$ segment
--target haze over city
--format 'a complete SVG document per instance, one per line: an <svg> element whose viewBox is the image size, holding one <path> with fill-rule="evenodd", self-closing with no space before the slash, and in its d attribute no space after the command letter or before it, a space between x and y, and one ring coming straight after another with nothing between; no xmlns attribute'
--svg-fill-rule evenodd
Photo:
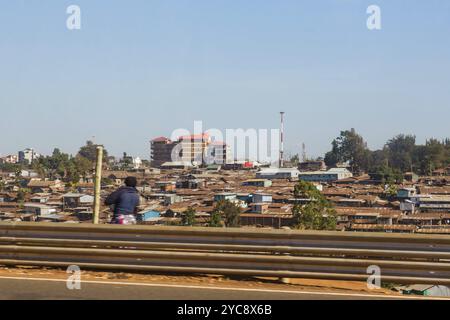
<svg viewBox="0 0 450 320"><path fill-rule="evenodd" d="M400 133L416 133L419 144L431 137L442 139L448 136L450 65L449 60L450 2L439 1L376 1L382 9L382 30L371 32L366 27L368 1L181 1L95 1L78 0L82 15L82 30L70 31L65 27L67 6L73 1L44 2L40 1L3 1L0 13L0 68L2 137L0 144L0 154L5 155L29 147L48 155L55 146L74 155L83 144L94 136L96 142L104 144L112 155L121 155L123 151L148 159L149 155L149 139L163 135L169 136L177 128L193 129L194 120L202 120L206 128L279 128L278 111L286 111L286 153L299 153L304 141L309 156L321 156L330 149L330 142L342 130L354 128L365 138L371 148L380 148L387 140Z"/></svg>

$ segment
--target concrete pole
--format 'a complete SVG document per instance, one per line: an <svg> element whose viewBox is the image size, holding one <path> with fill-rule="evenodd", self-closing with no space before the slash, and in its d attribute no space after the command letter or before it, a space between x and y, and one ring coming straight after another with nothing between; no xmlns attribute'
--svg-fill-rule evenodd
<svg viewBox="0 0 450 320"><path fill-rule="evenodd" d="M97 146L97 157L96 161L95 182L94 204L93 223L95 224L99 224L100 206L101 181L102 173L103 151L103 147L101 146Z"/></svg>

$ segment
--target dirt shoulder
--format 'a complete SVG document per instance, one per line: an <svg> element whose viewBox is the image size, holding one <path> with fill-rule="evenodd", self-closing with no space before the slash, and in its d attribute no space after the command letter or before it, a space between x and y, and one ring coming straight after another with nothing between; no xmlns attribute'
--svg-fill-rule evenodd
<svg viewBox="0 0 450 320"><path fill-rule="evenodd" d="M215 287L260 289L302 291L349 293L389 295L402 295L394 291L382 288L375 290L369 290L365 282L324 280L308 279L289 279L289 284L283 283L278 278L256 278L228 277L217 275L194 275L160 274L126 273L116 272L82 271L81 279L87 281L110 281L128 283L152 283L150 284L205 286ZM68 275L64 269L25 267L18 268L0 267L0 277L21 277L47 279L59 279L63 280L67 279Z"/></svg>

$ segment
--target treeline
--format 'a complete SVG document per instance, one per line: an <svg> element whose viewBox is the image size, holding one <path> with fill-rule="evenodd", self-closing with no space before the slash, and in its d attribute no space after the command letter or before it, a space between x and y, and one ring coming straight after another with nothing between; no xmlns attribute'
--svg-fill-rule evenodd
<svg viewBox="0 0 450 320"><path fill-rule="evenodd" d="M208 225L210 227L240 227L240 216L242 212L242 209L239 205L228 200L222 200L217 202L212 213L211 214ZM181 225L184 226L193 226L197 224L196 217L196 210L194 207L190 207L182 214Z"/></svg>
<svg viewBox="0 0 450 320"><path fill-rule="evenodd" d="M69 183L77 183L80 179L89 175L93 172L94 166L96 159L97 145L91 141L87 141L86 145L82 146L79 151L75 156L62 152L56 148L50 156L42 156L36 159L30 164L21 163L17 164L4 164L0 165L0 169L7 171L11 171L15 172L19 175L21 170L28 169L36 171L40 176L52 179L60 178ZM104 162L108 157L108 153L105 149L104 154Z"/></svg>
<svg viewBox="0 0 450 320"><path fill-rule="evenodd" d="M434 170L444 168L450 165L450 139L445 139L441 141L433 138L426 141L424 145L417 145L415 135L407 135L401 134L396 136L388 141L381 150L369 150L365 141L354 129L345 131L342 131L339 137L333 140L332 144L332 148L325 156L324 160L328 166L335 166L339 163L344 163L348 162L351 168L354 173L362 173L401 174L411 171L423 175L431 175Z"/></svg>

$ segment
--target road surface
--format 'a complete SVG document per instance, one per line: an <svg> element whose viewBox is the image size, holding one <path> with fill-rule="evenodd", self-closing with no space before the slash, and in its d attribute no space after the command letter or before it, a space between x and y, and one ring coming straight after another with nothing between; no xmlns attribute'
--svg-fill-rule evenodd
<svg viewBox="0 0 450 320"><path fill-rule="evenodd" d="M386 296L350 293L314 292L290 290L254 289L219 287L213 287L190 285L157 284L143 283L126 283L110 281L82 281L80 290L69 290L64 279L44 279L13 277L0 277L0 300L7 300L63 300L69 299L76 300L124 300L128 299L137 300L319 300L328 300L343 299L347 300L362 299L410 299L411 297Z"/></svg>

